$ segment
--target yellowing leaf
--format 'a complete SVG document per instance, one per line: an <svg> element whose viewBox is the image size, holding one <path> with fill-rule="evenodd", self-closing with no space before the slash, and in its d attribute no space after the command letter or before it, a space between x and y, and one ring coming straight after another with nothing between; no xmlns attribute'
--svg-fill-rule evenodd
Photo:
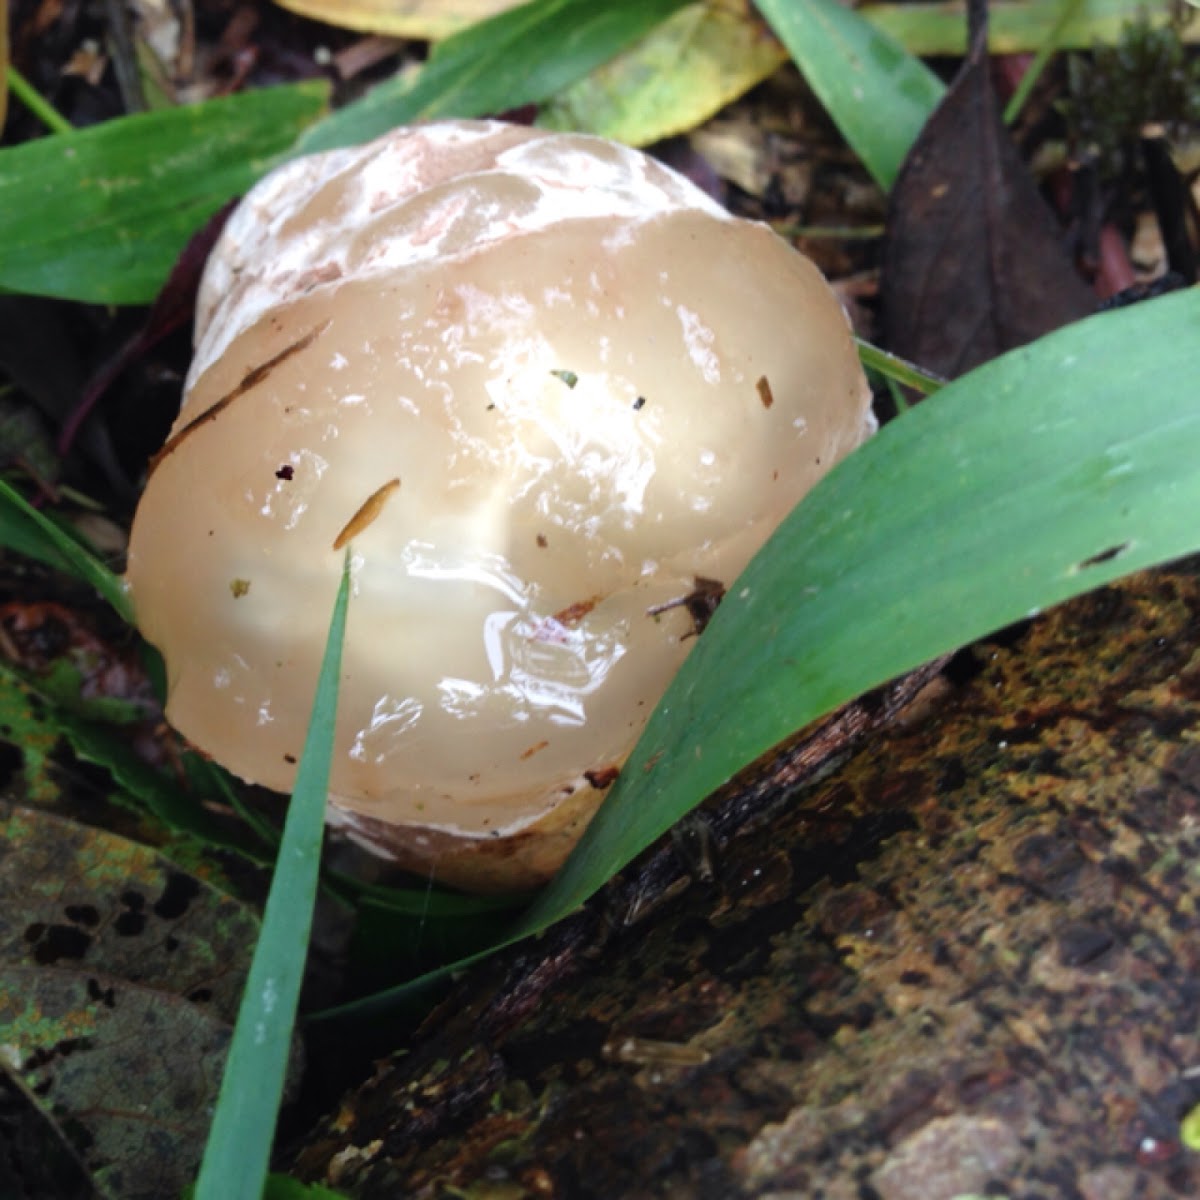
<svg viewBox="0 0 1200 1200"><path fill-rule="evenodd" d="M745 0L709 0L682 8L639 43L544 105L537 123L550 128L588 131L640 146L692 128L770 75L788 58L786 52Z"/></svg>
<svg viewBox="0 0 1200 1200"><path fill-rule="evenodd" d="M279 5L292 12L337 26L371 33L424 40L440 40L467 26L515 6L523 0L275 0Z"/></svg>
<svg viewBox="0 0 1200 1200"><path fill-rule="evenodd" d="M966 47L966 21L964 5L945 3L941 0L919 0L915 3L866 3L858 8L858 13L913 54L923 56L964 54ZM1117 40L1125 23L1144 18L1157 27L1171 19L1170 4L1147 4L1142 0L1088 0L1065 24L1054 40L1060 48L1089 49L1096 44L1112 44ZM1061 0L997 0L989 8L989 50L994 55L1038 50L1054 32L1062 14ZM1189 44L1200 40L1200 22L1185 23L1180 36Z"/></svg>

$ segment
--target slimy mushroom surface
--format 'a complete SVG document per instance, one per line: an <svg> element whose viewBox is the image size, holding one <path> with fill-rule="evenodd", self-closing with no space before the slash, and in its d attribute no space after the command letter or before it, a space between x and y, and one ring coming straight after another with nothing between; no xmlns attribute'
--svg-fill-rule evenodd
<svg viewBox="0 0 1200 1200"><path fill-rule="evenodd" d="M868 393L843 311L814 266L763 226L732 218L681 177L641 153L587 136L554 134L491 122L450 122L399 130L372 144L293 161L259 183L234 214L210 261L198 306L196 353L179 419L152 469L133 527L127 573L140 627L168 663L168 718L188 738L241 777L287 792L293 781L344 553L350 546L353 588L340 691L330 817L384 855L468 888L530 887L550 877L571 849L696 637L696 581L728 586L799 498L873 429Z"/></svg>

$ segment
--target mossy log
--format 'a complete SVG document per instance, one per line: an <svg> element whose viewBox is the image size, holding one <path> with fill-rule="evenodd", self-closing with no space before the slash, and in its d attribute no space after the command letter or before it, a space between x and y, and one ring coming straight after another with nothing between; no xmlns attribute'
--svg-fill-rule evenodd
<svg viewBox="0 0 1200 1200"><path fill-rule="evenodd" d="M813 1200L945 1200L967 1196L1139 1200L1200 1195L1200 1157L1181 1143L1180 1122L1200 1098L1200 583L1192 562L1098 591L961 654L899 712L859 710L887 725L783 803L760 791L738 837L711 812L559 930L468 975L404 1054L386 1060L297 1154L295 1169L360 1197L792 1197Z"/></svg>

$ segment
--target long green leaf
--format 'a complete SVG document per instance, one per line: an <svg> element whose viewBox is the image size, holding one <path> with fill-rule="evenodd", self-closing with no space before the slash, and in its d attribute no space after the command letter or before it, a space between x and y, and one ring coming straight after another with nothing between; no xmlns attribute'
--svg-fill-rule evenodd
<svg viewBox="0 0 1200 1200"><path fill-rule="evenodd" d="M436 117L470 117L493 113L544 100L574 83L642 37L689 0L565 0L536 0L469 27L439 44L413 83L400 78L379 85L364 97L320 122L301 137L297 150L307 152L366 141L398 125Z"/></svg>
<svg viewBox="0 0 1200 1200"><path fill-rule="evenodd" d="M277 1114L283 1091L317 885L334 736L338 686L350 588L349 549L331 621L309 726L264 915L261 935L250 969L195 1194L198 1200L260 1200L266 1179Z"/></svg>
<svg viewBox="0 0 1200 1200"><path fill-rule="evenodd" d="M564 869L523 916L504 944L542 930L571 912L706 796L789 734L863 692L987 633L1130 572L1200 550L1200 412L1195 381L1200 375L1200 291L1194 290L1081 322L969 373L901 417L837 467L798 507L734 585L654 715L620 778ZM348 1008L356 1012L386 1009L429 991L447 969Z"/></svg>
<svg viewBox="0 0 1200 1200"><path fill-rule="evenodd" d="M757 7L787 49L835 124L881 188L889 189L918 133L942 96L946 88L926 66L850 8L835 0L759 0Z"/></svg>
<svg viewBox="0 0 1200 1200"><path fill-rule="evenodd" d="M0 150L0 286L12 290L96 303L133 304L151 302L191 234L225 202L245 189L267 170L326 106L327 86L320 81L256 91L192 106L120 118L77 132L48 137Z"/></svg>

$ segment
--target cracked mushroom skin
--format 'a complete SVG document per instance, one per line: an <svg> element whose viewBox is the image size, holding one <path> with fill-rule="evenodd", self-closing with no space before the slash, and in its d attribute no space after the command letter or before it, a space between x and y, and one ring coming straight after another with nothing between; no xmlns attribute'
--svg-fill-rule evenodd
<svg viewBox="0 0 1200 1200"><path fill-rule="evenodd" d="M727 587L802 495L873 429L868 392L843 311L815 267L765 227L731 217L681 177L640 153L599 139L483 122L449 122L399 130L371 144L297 160L271 174L242 201L211 257L197 305L196 353L179 418L153 466L132 528L127 577L140 627L168 664L168 718L188 739L239 776L286 793L293 784L344 554L350 546L352 590L340 688L329 819L384 856L458 886L483 890L528 888L549 879L575 843L694 641L696 584Z"/></svg>

